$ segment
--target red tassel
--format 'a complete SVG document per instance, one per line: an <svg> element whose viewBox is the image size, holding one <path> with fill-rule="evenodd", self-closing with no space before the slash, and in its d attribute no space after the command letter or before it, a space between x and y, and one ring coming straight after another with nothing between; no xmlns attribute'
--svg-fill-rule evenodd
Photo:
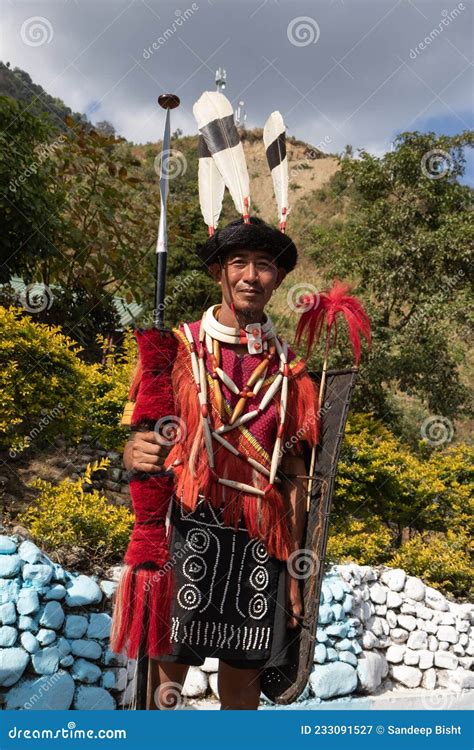
<svg viewBox="0 0 474 750"><path fill-rule="evenodd" d="M336 278L331 289L315 295L306 295L301 297L299 305L304 308L297 326L295 340L298 345L304 336L306 336L307 349L306 354L307 359L314 345L318 342L325 323L328 337L334 325L335 341L337 337L337 316L342 313L348 327L348 332L356 365L360 363L361 349L360 335L362 334L370 347L371 343L371 336L370 321L361 303L356 297L349 295L350 285Z"/></svg>
<svg viewBox="0 0 474 750"><path fill-rule="evenodd" d="M170 652L170 615L172 580L165 521L169 505L174 495L174 484L172 475L147 475L143 480L135 476L130 483L130 490L135 516L135 523L125 557L125 566L114 599L111 638L111 649L119 654L124 648L131 659L136 657L139 646L144 642L147 656L156 656ZM136 393L136 400L132 418L132 429L143 427L153 430L161 419L165 426L176 420L171 373L177 350L178 342L171 333L152 329L135 332L140 352L140 361L136 369L131 391Z"/></svg>

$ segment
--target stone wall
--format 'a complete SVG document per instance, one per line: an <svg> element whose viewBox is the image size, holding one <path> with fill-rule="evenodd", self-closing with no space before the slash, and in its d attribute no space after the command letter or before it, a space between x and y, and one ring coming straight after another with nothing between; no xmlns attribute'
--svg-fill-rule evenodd
<svg viewBox="0 0 474 750"><path fill-rule="evenodd" d="M120 572L118 567L110 571L110 579L98 580L93 576L71 573L52 561L31 541L20 541L17 537L0 536L0 699L5 709L118 709L127 707L132 697L135 663L110 651L111 600ZM450 602L439 592L401 570L351 565L332 566L323 583L313 670L301 700L314 697L324 700L354 693L370 694L392 685L432 690L438 687L460 690L474 687L474 605ZM218 697L217 682L218 659L208 658L202 668L191 667L182 693L187 698Z"/></svg>

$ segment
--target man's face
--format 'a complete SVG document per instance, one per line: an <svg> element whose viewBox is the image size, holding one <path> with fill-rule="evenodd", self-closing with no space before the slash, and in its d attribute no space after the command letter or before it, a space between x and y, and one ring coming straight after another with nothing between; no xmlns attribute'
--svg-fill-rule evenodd
<svg viewBox="0 0 474 750"><path fill-rule="evenodd" d="M237 311L254 313L263 311L274 290L280 285L287 271L277 267L272 256L265 251L245 250L239 250L228 254L222 265L214 264L209 268L213 277L221 286L223 296L229 307L232 301Z"/></svg>

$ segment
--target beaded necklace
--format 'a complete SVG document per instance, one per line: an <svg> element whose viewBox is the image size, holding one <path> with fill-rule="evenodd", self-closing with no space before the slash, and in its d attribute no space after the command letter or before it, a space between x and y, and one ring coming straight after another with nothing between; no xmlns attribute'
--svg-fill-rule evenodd
<svg viewBox="0 0 474 750"><path fill-rule="evenodd" d="M221 357L220 342L229 343L247 343L247 337L242 329L229 327L218 324L213 311L221 306L214 306L206 310L201 320L198 352L188 323L183 324L184 331L190 346L192 372L199 400L205 445L212 477L220 484L255 495L264 496L270 492L276 480L276 474L281 458L280 452L287 407L289 366L287 360L288 347L286 342L280 343L270 318L261 327L262 349L263 359L258 363L241 391L235 383L221 368ZM272 454L270 469L242 453L224 438L222 434L232 430L256 417L266 409L279 389L281 389L279 420L276 439ZM214 439L235 455L240 457L269 479L264 489L255 488L248 484L220 477L216 474L212 439ZM257 408L244 414L248 399L257 394L263 384L268 364L277 353L281 364L277 376L266 392ZM211 410L208 402L207 381L205 363L205 348L209 355L217 409L223 423L217 430L213 430L210 418ZM231 391L240 397L228 422L225 412L223 396L219 380L223 382Z"/></svg>

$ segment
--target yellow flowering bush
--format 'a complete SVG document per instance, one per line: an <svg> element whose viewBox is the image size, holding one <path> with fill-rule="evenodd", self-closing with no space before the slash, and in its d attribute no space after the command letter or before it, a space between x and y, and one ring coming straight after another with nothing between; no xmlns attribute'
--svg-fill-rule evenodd
<svg viewBox="0 0 474 750"><path fill-rule="evenodd" d="M34 440L43 443L61 433L73 439L78 438L84 430L83 404L90 399L90 384L88 380L88 367L77 356L80 349L77 343L62 334L60 328L37 323L29 315L14 307L6 308L0 305L0 401L1 405L0 422L0 448L20 451Z"/></svg>
<svg viewBox="0 0 474 750"><path fill-rule="evenodd" d="M108 347L104 364L87 364L78 356L83 349L74 341L61 333L60 327L38 323L28 314L14 307L6 308L0 305L0 448L18 453L32 443L43 446L60 434L73 441L77 441L86 433L110 449L120 449L126 438L126 429L120 426L120 420L137 354L135 338L131 332L126 335L122 352L118 354L115 347ZM99 335L98 339L104 350L107 342Z"/></svg>
<svg viewBox="0 0 474 750"><path fill-rule="evenodd" d="M389 561L390 566L403 568L412 574L420 577L428 584L459 597L472 597L474 593L472 574L472 555L473 549L472 538L464 532L458 532L448 529L446 534L438 533L417 533L396 552Z"/></svg>
<svg viewBox="0 0 474 750"><path fill-rule="evenodd" d="M414 575L419 575L436 587L460 596L466 595L472 579L468 561L470 553L469 540L472 535L474 468L474 452L471 446L459 444L429 453L423 447L419 455L401 442L381 423L368 414L351 414L348 421L338 472L328 544L328 556L335 561L350 560L364 564L382 564L399 565Z"/></svg>
<svg viewBox="0 0 474 750"><path fill-rule="evenodd" d="M104 470L110 462L107 457L88 465L83 476L74 481L65 479L56 485L40 479L34 480L30 485L39 490L39 494L32 505L17 519L29 529L36 542L52 552L58 548L74 545L81 547L86 551L92 563L108 564L122 559L129 539L133 523L133 515L127 508L115 506L96 490L85 491L83 484L91 484L93 472Z"/></svg>

